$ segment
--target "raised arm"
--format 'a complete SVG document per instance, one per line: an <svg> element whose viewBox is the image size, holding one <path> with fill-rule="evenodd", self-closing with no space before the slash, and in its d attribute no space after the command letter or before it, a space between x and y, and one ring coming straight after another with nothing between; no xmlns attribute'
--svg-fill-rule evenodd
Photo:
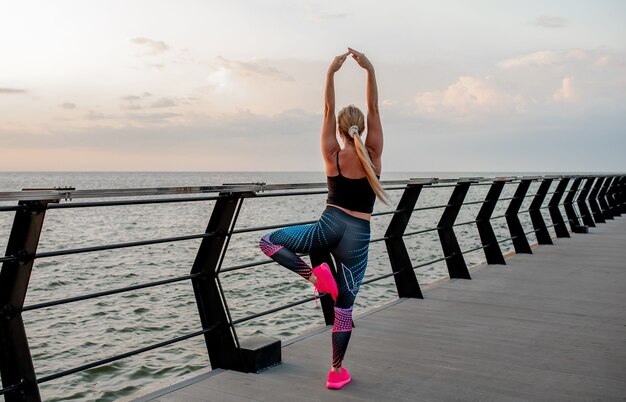
<svg viewBox="0 0 626 402"><path fill-rule="evenodd" d="M364 54L350 48L348 48L352 56L362 68L366 69L367 75L367 86L366 91L368 112L367 113L367 135L365 145L369 152L373 162L380 170L380 158L382 154L383 146L383 134L378 105L378 94L377 85L374 67Z"/></svg>
<svg viewBox="0 0 626 402"><path fill-rule="evenodd" d="M335 98L334 79L334 75L341 67L348 56L349 52L335 57L327 72L324 97L324 117L321 140L322 154L326 161L331 162L333 154L340 149L336 136Z"/></svg>

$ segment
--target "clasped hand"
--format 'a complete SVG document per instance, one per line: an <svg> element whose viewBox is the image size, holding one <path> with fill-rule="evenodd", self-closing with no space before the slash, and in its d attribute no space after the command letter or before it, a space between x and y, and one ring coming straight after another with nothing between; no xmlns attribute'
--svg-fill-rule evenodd
<svg viewBox="0 0 626 402"><path fill-rule="evenodd" d="M347 52L337 56L334 58L329 68L329 73L334 73L338 71L342 66L348 56L351 55L354 60L359 64L359 66L369 71L373 70L373 65L365 55L349 47Z"/></svg>

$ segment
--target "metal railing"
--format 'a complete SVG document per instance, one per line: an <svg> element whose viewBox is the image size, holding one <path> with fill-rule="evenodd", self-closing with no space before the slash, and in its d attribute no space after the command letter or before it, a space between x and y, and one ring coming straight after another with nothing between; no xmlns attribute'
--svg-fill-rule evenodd
<svg viewBox="0 0 626 402"><path fill-rule="evenodd" d="M17 201L17 205L0 206L0 212L14 212L15 216L5 255L0 258L0 368L3 386L0 393L8 401L40 400L39 384L195 337L204 336L211 367L251 371L235 329L237 325L311 301L311 296L234 320L231 316L219 273L237 271L272 263L270 259L222 267L232 237L239 234L265 231L296 224L307 224L315 221L284 223L235 229L244 199L326 194L325 183L280 184L240 183L218 186L99 190L77 190L70 188L0 192L0 202ZM534 234L539 244L553 244L548 228L553 228L557 237L570 237L570 233L585 233L589 227L625 212L625 175L584 176L535 176L531 177L438 179L434 178L385 181L382 185L389 191L403 191L398 204L390 210L377 212L371 216L392 215L384 237L371 239L372 243L385 241L391 272L364 280L365 285L393 276L399 297L424 298L414 270L441 262L446 263L450 278L472 278L463 255L483 250L488 264L506 264L499 244L511 241L516 253L532 253L527 235ZM21 313L184 281L192 282L202 329L151 345L40 377L36 376ZM25 297L34 262L41 259L166 243L185 242L194 239L200 240L200 246L189 274L181 276L24 306ZM206 230L202 233L43 252L37 252L41 232L47 210L126 206L169 203L176 203L215 201ZM441 257L415 264L406 247L405 238L437 231L443 252ZM436 227L406 232L413 212L444 210ZM454 231L456 227L476 224L482 246L461 250ZM422 190L435 191L442 188L452 188L448 203L415 208ZM456 223L459 212L465 205L481 205L475 220ZM309 254L313 266L325 261L335 270L331 256L327 250L315 250ZM511 236L497 239L490 221L505 218ZM464 201L471 186L490 186L484 200ZM321 297L322 309L326 324L333 323L333 304L329 295ZM525 232L519 218L520 213L529 213L534 230ZM497 204L510 201L504 215L492 216ZM505 185L516 186L513 197L500 197ZM546 225L541 210L549 209L552 224ZM526 198L532 198L528 210L519 211ZM533 194L527 194L532 183L539 187ZM547 195L552 195L547 206L543 205ZM567 219L563 219L560 207L566 210ZM555 191L549 191L553 182L557 183Z"/></svg>

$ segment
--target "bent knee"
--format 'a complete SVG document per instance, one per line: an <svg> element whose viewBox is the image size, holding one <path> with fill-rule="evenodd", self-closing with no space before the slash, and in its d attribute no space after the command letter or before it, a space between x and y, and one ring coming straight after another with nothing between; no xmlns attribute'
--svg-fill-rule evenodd
<svg viewBox="0 0 626 402"><path fill-rule="evenodd" d="M259 247L263 253L270 257L279 250L284 247L282 245L278 245L273 243L270 241L270 237L271 233L267 233L269 234L266 234L261 238L259 243Z"/></svg>

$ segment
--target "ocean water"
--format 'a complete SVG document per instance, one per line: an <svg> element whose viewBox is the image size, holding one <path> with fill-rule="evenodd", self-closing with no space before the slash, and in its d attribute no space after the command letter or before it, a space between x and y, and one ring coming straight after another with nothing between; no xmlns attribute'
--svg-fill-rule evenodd
<svg viewBox="0 0 626 402"><path fill-rule="evenodd" d="M199 330L201 326L191 284L187 281L26 312L23 316L38 378L47 375ZM201 240L180 242L40 259L35 261L26 298L27 305L185 275L189 273ZM37 252L203 233L210 217L214 201L185 203L48 210ZM40 385L42 397L46 401L111 400L126 399L210 369L209 361L203 337L198 337L45 383ZM326 181L322 172L264 172L30 173L0 173L0 191L15 191L23 188L70 187L89 189L212 185L243 182L265 182L269 184ZM233 320L312 295L310 284L279 265L271 264L220 275ZM316 220L325 206L325 195L245 199L235 229ZM324 324L321 307L312 302L236 326L239 338L262 334L285 340ZM258 241L265 231L233 235L223 265L227 267L267 259L258 248ZM393 278L362 286L354 308L357 316L397 298ZM414 265L441 257L442 252L436 231L404 238ZM390 272L388 257L383 241L371 244L366 279ZM383 174L382 180L407 179L413 177L508 176L522 173L451 172L447 173L393 172ZM433 209L413 213L407 232L435 227L443 209ZM424 188L416 207L446 204L453 189L449 188ZM463 225L454 229L462 251L481 246L475 225ZM415 270L419 281L423 285L448 277L445 263L437 263ZM0 248L5 249L13 219L13 212L0 212ZM372 218L372 239L382 237L391 218L387 215ZM456 223L474 220L481 204L463 206ZM465 202L484 200L489 186L472 186ZM480 250L464 256L469 267L484 263L484 253ZM509 237L504 218L492 221L497 237ZM494 216L503 215L509 201L498 203ZM501 198L512 196L516 185L506 185ZM521 214L525 230L532 230L528 214ZM377 201L374 212L394 209ZM391 191L393 206L399 201L402 191ZM503 254L512 251L511 242L501 243ZM533 195L539 184L533 183L528 193ZM521 208L528 209L530 196ZM536 242L534 235L528 235L529 242Z"/></svg>

